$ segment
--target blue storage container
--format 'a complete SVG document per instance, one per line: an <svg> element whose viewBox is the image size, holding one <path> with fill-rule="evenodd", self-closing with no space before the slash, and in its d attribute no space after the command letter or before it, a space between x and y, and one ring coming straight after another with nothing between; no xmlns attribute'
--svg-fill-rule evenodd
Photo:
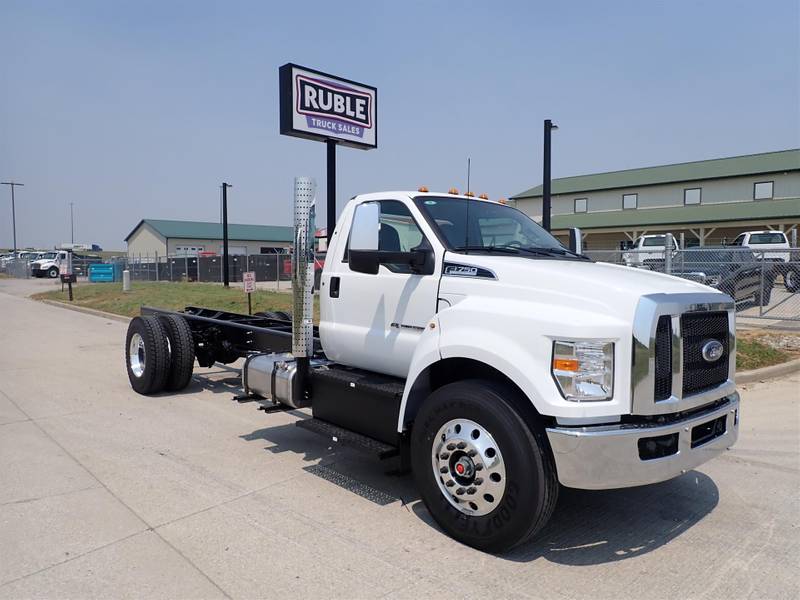
<svg viewBox="0 0 800 600"><path fill-rule="evenodd" d="M115 282L115 270L113 264L91 264L89 267L89 282Z"/></svg>

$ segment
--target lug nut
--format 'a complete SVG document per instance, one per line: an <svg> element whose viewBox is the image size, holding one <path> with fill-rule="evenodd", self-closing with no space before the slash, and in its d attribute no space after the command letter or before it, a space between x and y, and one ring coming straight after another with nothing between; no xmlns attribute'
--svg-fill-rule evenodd
<svg viewBox="0 0 800 600"><path fill-rule="evenodd" d="M480 471L483 469L483 465L480 463L476 463L475 465L475 469L476 471Z"/></svg>
<svg viewBox="0 0 800 600"><path fill-rule="evenodd" d="M462 441L457 444L457 448L463 450L465 447L466 449L466 443Z"/></svg>
<svg viewBox="0 0 800 600"><path fill-rule="evenodd" d="M451 487L455 485L455 482L451 480L450 480L446 482L446 486L449 487Z"/></svg>
<svg viewBox="0 0 800 600"><path fill-rule="evenodd" d="M463 488L459 488L456 492L457 495L463 495L465 493L465 489Z"/></svg>
<svg viewBox="0 0 800 600"><path fill-rule="evenodd" d="M469 450L468 453L467 453L469 457L473 457L477 454L476 450L473 449Z"/></svg>
<svg viewBox="0 0 800 600"><path fill-rule="evenodd" d="M474 480L474 484L477 485L482 485L483 481L483 479L481 478L477 478Z"/></svg>
<svg viewBox="0 0 800 600"><path fill-rule="evenodd" d="M446 460L450 457L450 453L449 452L445 452L440 455L440 459L442 460Z"/></svg>
<svg viewBox="0 0 800 600"><path fill-rule="evenodd" d="M467 494L472 495L476 493L476 488L472 487L467 489Z"/></svg>
<svg viewBox="0 0 800 600"><path fill-rule="evenodd" d="M447 450L448 450L452 451L456 449L456 445L453 443L449 443L447 446Z"/></svg>
<svg viewBox="0 0 800 600"><path fill-rule="evenodd" d="M443 473L448 473L449 469L447 466L444 466L440 468L440 472Z"/></svg>

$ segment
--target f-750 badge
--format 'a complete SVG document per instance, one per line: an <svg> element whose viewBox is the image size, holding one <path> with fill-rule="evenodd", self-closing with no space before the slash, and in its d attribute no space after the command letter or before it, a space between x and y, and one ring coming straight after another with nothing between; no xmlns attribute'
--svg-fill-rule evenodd
<svg viewBox="0 0 800 600"><path fill-rule="evenodd" d="M473 266L461 265L455 265L451 264L446 266L444 271L445 275L457 276L476 277L478 274L478 268Z"/></svg>

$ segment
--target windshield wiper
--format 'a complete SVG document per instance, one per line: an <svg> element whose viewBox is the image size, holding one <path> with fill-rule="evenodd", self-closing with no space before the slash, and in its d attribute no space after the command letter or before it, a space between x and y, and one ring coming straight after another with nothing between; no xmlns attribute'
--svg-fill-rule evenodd
<svg viewBox="0 0 800 600"><path fill-rule="evenodd" d="M550 256L555 255L576 258L583 260L592 260L588 257L563 248L547 247L524 247L522 250L543 255Z"/></svg>
<svg viewBox="0 0 800 600"><path fill-rule="evenodd" d="M464 246L458 246L453 248L454 251L469 251L471 250L476 251L497 252L511 254L519 254L521 249L516 247L508 246L498 246L490 245L492 246L474 245L466 245Z"/></svg>

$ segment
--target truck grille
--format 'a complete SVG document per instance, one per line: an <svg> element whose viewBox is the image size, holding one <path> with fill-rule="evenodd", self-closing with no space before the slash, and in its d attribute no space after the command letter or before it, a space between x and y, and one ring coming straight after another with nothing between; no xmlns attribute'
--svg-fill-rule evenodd
<svg viewBox="0 0 800 600"><path fill-rule="evenodd" d="M681 334L683 341L683 382L682 391L684 396L698 393L718 386L727 381L729 370L728 325L728 314L724 311L699 313L688 313L681 315ZM715 340L721 343L724 349L722 357L713 363L706 362L702 355L702 346L710 340Z"/></svg>
<svg viewBox="0 0 800 600"><path fill-rule="evenodd" d="M670 397L672 393L672 363L671 340L671 317L668 315L662 315L658 321L656 332L655 345L655 383L654 396L656 401L664 400Z"/></svg>

